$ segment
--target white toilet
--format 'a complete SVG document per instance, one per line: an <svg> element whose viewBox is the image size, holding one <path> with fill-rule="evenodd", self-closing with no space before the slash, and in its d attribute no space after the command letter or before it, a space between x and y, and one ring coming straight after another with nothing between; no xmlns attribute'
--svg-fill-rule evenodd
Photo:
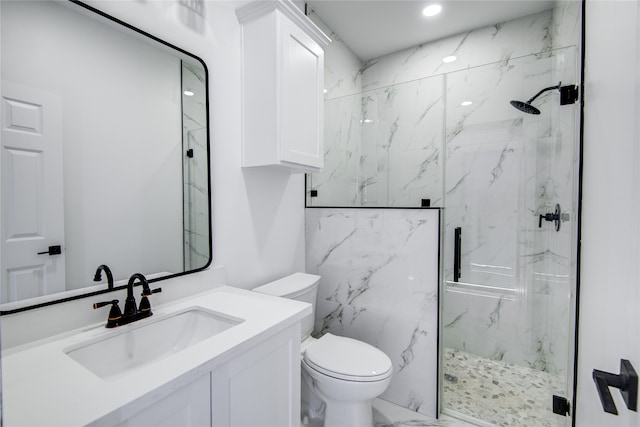
<svg viewBox="0 0 640 427"><path fill-rule="evenodd" d="M313 313L302 320L301 350L302 354L302 380L303 394L302 413L303 423L310 417L321 417L324 409L324 427L366 427L373 426L371 400L384 392L390 383L392 374L392 364L388 356L378 349L366 343L354 339L327 334L318 339L309 336L313 330L316 298L320 276L302 273L296 273L284 278L256 288L256 292L303 301L313 305ZM310 402L305 397L305 385L311 391ZM319 399L322 404L319 411L318 405L312 404Z"/></svg>

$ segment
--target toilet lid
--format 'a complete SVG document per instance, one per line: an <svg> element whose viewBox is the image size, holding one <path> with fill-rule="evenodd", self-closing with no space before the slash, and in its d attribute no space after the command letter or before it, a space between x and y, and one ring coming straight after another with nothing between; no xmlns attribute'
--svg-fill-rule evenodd
<svg viewBox="0 0 640 427"><path fill-rule="evenodd" d="M303 360L312 368L331 377L353 381L378 381L390 377L392 370L391 361L387 355L378 349L364 342L349 338L336 336L331 334L326 334L306 349Z"/></svg>

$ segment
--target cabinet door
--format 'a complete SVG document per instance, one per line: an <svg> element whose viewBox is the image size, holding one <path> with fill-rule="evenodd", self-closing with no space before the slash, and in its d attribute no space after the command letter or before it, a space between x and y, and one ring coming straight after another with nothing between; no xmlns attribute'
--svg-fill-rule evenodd
<svg viewBox="0 0 640 427"><path fill-rule="evenodd" d="M281 103L280 130L282 137L280 144L281 155L281 161L318 168L323 167L323 74L324 54L323 49L302 30L285 17L282 17L281 26L280 42L282 67L281 88L282 104Z"/></svg>
<svg viewBox="0 0 640 427"><path fill-rule="evenodd" d="M300 323L284 331L235 358L227 364L216 368L212 373L212 396L213 426L221 427L298 427L300 423Z"/></svg>
<svg viewBox="0 0 640 427"><path fill-rule="evenodd" d="M197 380L157 402L128 419L118 425L118 427L177 427L207 427L211 426L211 385L210 374L206 374Z"/></svg>

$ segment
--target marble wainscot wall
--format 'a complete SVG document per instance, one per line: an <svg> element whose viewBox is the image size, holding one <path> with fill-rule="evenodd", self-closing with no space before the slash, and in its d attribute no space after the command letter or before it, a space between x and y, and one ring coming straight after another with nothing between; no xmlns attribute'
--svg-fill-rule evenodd
<svg viewBox="0 0 640 427"><path fill-rule="evenodd" d="M381 397L386 400L430 416L436 416L438 342L438 293L439 209L308 208L306 215L306 272L321 275L317 301L315 334L331 333L358 339L380 348L392 359L394 372L390 387Z"/></svg>

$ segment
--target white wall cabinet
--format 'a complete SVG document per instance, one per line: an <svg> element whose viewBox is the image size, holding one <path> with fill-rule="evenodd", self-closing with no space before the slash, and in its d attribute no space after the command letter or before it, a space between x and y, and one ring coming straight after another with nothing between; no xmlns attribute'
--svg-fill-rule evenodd
<svg viewBox="0 0 640 427"><path fill-rule="evenodd" d="M298 427L300 423L300 324L296 323L282 332L245 351L239 356L219 365L190 383L138 412L118 425L118 427L143 427L147 426L216 427Z"/></svg>
<svg viewBox="0 0 640 427"><path fill-rule="evenodd" d="M324 48L330 41L291 1L260 1L251 3L237 9L236 14L242 25L242 71L243 87L242 114L243 126L242 149L242 167L267 166L279 166L301 171L319 171L323 165L323 120Z"/></svg>

